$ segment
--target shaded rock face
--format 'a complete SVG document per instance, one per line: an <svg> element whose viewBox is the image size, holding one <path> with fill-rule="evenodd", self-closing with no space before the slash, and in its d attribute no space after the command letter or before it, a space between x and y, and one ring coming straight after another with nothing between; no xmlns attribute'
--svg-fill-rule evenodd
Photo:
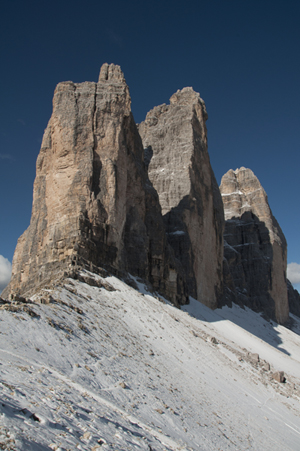
<svg viewBox="0 0 300 451"><path fill-rule="evenodd" d="M32 215L30 225L18 241L13 261L12 280L3 295L15 292L28 295L36 287L52 279L63 269L73 265L87 265L92 269L93 265L106 268L117 273L128 272L151 282L155 288L176 304L186 303L186 290L183 271L167 241L158 196L148 178L144 160L144 150L131 111L129 90L119 66L104 64L101 69L98 83L90 82L81 83L65 82L58 84L54 94L52 115L44 135L36 166L36 178L34 184Z"/></svg>
<svg viewBox="0 0 300 451"><path fill-rule="evenodd" d="M222 178L220 189L224 206L225 221L224 248L224 256L227 261L224 265L225 293L225 299L241 303L257 311L262 311L270 318L274 319L280 323L288 321L289 311L287 293L286 268L287 262L287 246L285 238L279 225L273 215L268 203L267 196L259 181L251 170L243 167L235 171L229 170Z"/></svg>
<svg viewBox="0 0 300 451"><path fill-rule="evenodd" d="M287 280L288 295L289 309L290 313L291 313L299 317L300 317L300 296L299 292L295 289L294 290L293 286L289 280Z"/></svg>
<svg viewBox="0 0 300 451"><path fill-rule="evenodd" d="M148 113L144 122L139 125L139 130L145 150L145 161L148 166L149 177L158 193L169 243L174 250L176 256L181 262L185 270L190 295L212 308L216 307L222 291L223 229L224 225L223 208L220 192L211 167L207 147L207 134L205 122L207 118L205 105L199 94L194 92L192 88L185 88L173 95L170 100L170 105L163 105L156 107Z"/></svg>

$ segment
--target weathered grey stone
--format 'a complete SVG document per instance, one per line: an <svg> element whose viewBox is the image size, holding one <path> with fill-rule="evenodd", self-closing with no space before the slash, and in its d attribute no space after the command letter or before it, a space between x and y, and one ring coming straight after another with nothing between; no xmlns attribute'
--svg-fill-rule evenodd
<svg viewBox="0 0 300 451"><path fill-rule="evenodd" d="M129 272L151 282L154 288L166 296L177 305L186 302L186 291L183 271L167 241L157 193L149 181L144 161L144 150L131 111L129 90L119 66L104 64L101 69L98 83L88 82L77 84L69 81L58 84L54 94L52 115L44 134L42 145L36 164L36 177L34 185L32 215L30 225L18 241L13 261L12 279L5 292L29 293L40 285L59 276L62 270L74 265L84 265L91 270L95 267L104 267L119 275Z"/></svg>
<svg viewBox="0 0 300 451"><path fill-rule="evenodd" d="M213 344L218 344L218 339L217 341L216 337L212 336L209 336L207 339L207 341Z"/></svg>
<svg viewBox="0 0 300 451"><path fill-rule="evenodd" d="M235 290L227 291L228 299L239 302L257 311L264 312L267 317L274 319L280 323L285 323L288 319L289 314L286 279L287 249L286 240L278 223L274 217L268 203L267 196L259 181L251 170L243 167L235 171L230 170L222 178L220 189L222 196L226 221L224 239L224 255L228 263L231 276L226 278L234 282Z"/></svg>
<svg viewBox="0 0 300 451"><path fill-rule="evenodd" d="M286 379L284 375L284 372L282 371L278 371L272 374L272 378L278 382L283 383L287 380Z"/></svg>
<svg viewBox="0 0 300 451"><path fill-rule="evenodd" d="M192 88L184 88L173 95L170 100L170 105L163 105L156 107L147 114L145 121L138 126L145 150L145 161L149 168L149 177L158 193L170 245L174 250L176 256L181 262L185 270L190 295L212 308L216 308L222 291L223 233L224 222L222 202L216 180L210 164L209 156L207 150L207 132L205 123L207 116L205 105L199 94L194 92Z"/></svg>
<svg viewBox="0 0 300 451"><path fill-rule="evenodd" d="M270 371L270 364L266 361L263 360L261 363L261 367L263 371L267 372Z"/></svg>
<svg viewBox="0 0 300 451"><path fill-rule="evenodd" d="M247 356L250 361L254 364L258 364L260 360L259 355L258 353L254 353L248 352Z"/></svg>

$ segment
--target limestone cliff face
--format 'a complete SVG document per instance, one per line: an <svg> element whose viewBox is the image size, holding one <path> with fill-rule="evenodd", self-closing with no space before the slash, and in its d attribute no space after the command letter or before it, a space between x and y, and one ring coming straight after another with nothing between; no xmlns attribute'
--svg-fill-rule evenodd
<svg viewBox="0 0 300 451"><path fill-rule="evenodd" d="M173 95L170 100L170 105L163 105L156 107L148 113L144 122L139 125L139 130L145 150L145 160L149 167L149 177L158 193L170 245L174 249L176 257L181 261L185 271L190 294L211 308L215 308L222 289L223 231L224 222L222 202L218 186L211 167L207 147L207 134L205 122L207 118L205 105L199 94L194 92L192 88L184 88Z"/></svg>
<svg viewBox="0 0 300 451"><path fill-rule="evenodd" d="M265 312L267 316L277 320L278 322L283 323L288 319L289 312L287 294L286 268L287 262L287 246L285 238L279 225L273 215L268 203L267 196L259 181L251 170L243 167L235 171L229 170L222 178L220 189L224 206L225 219L226 221L224 239L225 243L224 254L229 266L229 272L226 277L226 283L234 284L236 292L231 288L232 299L247 305L255 310Z"/></svg>
<svg viewBox="0 0 300 451"><path fill-rule="evenodd" d="M45 131L41 149L37 160L34 187L31 224L18 241L13 261L12 279L4 294L12 292L29 293L40 284L52 278L62 269L71 265L84 264L100 266L118 272L127 271L151 282L155 288L167 296L177 305L186 301L185 281L181 267L167 241L157 193L149 181L145 167L143 146L131 113L129 89L119 66L104 64L101 69L98 83L88 82L77 84L70 82L59 83L54 94L52 116Z"/></svg>

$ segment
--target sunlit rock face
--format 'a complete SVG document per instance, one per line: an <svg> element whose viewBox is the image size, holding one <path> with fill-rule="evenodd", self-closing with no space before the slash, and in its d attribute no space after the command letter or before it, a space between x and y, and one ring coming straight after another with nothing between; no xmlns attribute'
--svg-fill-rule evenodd
<svg viewBox="0 0 300 451"><path fill-rule="evenodd" d="M131 111L131 101L127 84L119 66L104 64L101 69L98 83L90 82L81 83L63 82L56 87L53 100L53 113L45 131L41 148L36 165L31 222L29 227L19 239L13 261L12 279L4 294L14 293L29 294L41 284L53 279L64 269L78 265L105 267L115 273L128 272L150 282L154 288L164 294L175 304L186 303L186 291L183 271L167 241L158 196L148 178L144 160L144 150Z"/></svg>
<svg viewBox="0 0 300 451"><path fill-rule="evenodd" d="M243 167L234 171L230 170L223 176L220 187L224 208L224 212L226 220L224 238L224 254L228 270L226 276L227 291L225 288L227 298L248 306L257 311L262 311L270 318L275 319L282 324L288 320L289 313L287 293L286 268L287 264L287 245L284 235L269 206L267 196L258 179L251 170Z"/></svg>
<svg viewBox="0 0 300 451"><path fill-rule="evenodd" d="M156 107L147 114L145 121L138 126L145 150L145 161L149 168L149 177L158 193L170 245L174 249L176 257L181 261L185 270L190 294L211 308L217 307L222 291L223 239L224 222L222 201L217 183L211 167L207 147L207 132L205 123L207 119L205 104L198 93L194 92L192 88L184 88L173 95L170 100L170 105L161 105Z"/></svg>

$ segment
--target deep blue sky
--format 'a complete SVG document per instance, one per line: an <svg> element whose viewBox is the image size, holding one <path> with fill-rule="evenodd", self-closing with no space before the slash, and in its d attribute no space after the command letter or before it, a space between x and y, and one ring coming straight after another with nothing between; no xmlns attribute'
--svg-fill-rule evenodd
<svg viewBox="0 0 300 451"><path fill-rule="evenodd" d="M142 121L150 108L167 101L177 89L190 86L200 93L206 104L209 117L207 124L210 159L218 182L227 170L243 166L251 168L258 177L268 195L270 205L288 241L288 262L300 263L300 243L298 233L300 213L298 196L300 192L299 164L300 72L300 1L224 1L128 1L23 1L5 0L1 6L0 21L0 54L1 58L0 87L1 92L0 127L0 183L1 193L0 254L11 261L18 237L28 227L30 219L35 165L44 130L51 115L53 90L58 82L68 80L76 82L97 81L100 67L104 62L120 64L131 92L133 112L136 122Z"/></svg>

